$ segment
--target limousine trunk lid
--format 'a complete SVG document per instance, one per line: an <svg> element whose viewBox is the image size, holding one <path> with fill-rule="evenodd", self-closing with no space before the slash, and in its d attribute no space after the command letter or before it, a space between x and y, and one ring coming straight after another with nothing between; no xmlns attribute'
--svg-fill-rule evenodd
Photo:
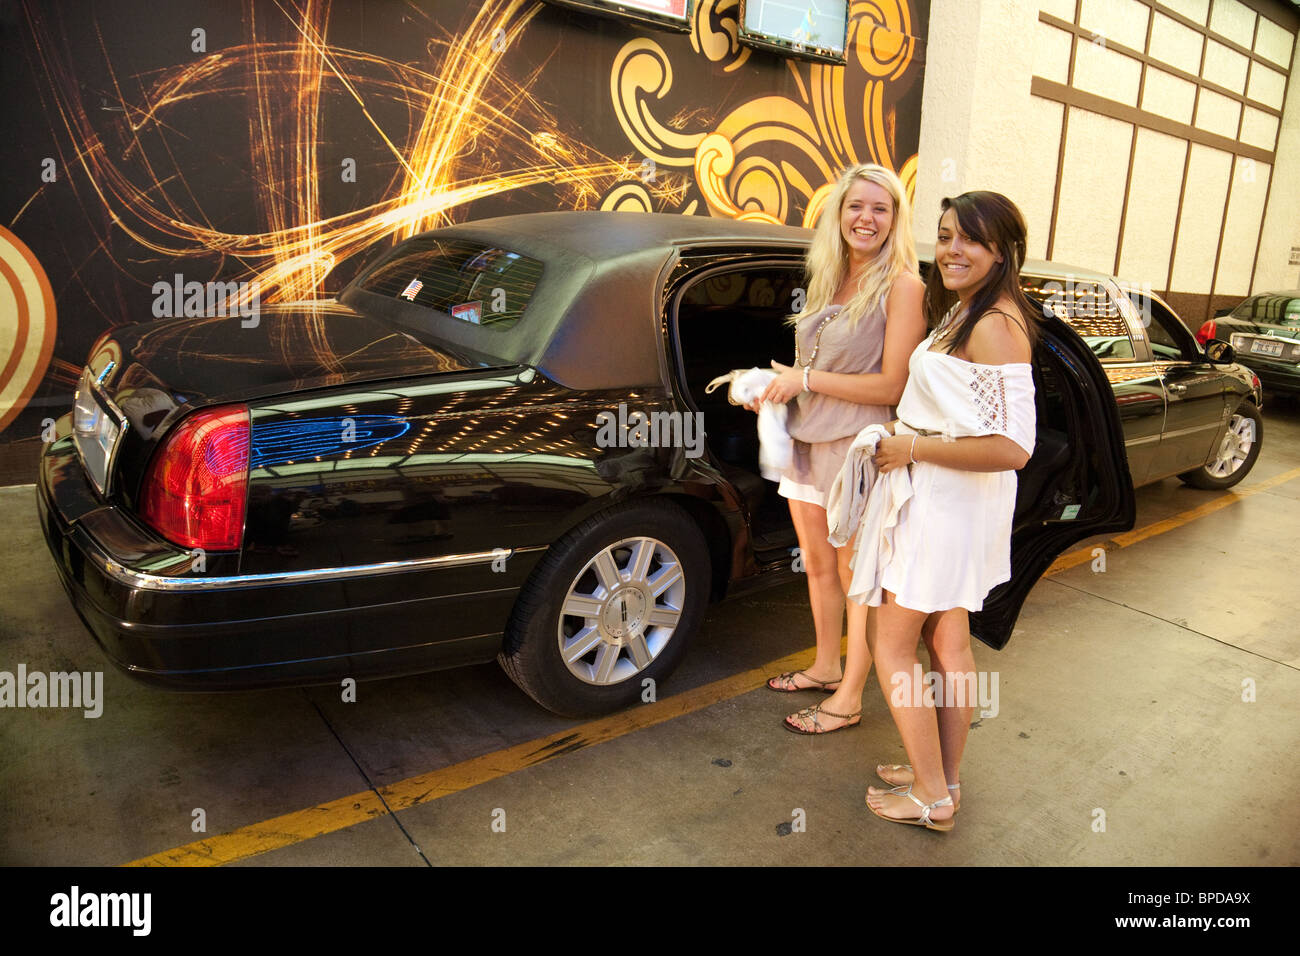
<svg viewBox="0 0 1300 956"><path fill-rule="evenodd" d="M389 323L329 300L263 306L254 314L174 319L122 327L99 339L92 351L78 394L78 422L97 405L104 418L94 443L78 443L95 450L97 461L82 461L104 473L96 481L102 495L134 505L137 489L155 447L178 420L198 407L259 403L278 396L296 396L326 388L357 386L383 380L465 373L485 368L485 364L416 337Z"/></svg>

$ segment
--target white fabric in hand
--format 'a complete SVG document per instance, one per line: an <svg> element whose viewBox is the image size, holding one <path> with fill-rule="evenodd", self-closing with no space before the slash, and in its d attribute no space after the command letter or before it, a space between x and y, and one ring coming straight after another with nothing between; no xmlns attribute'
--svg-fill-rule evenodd
<svg viewBox="0 0 1300 956"><path fill-rule="evenodd" d="M792 441L787 430L787 405L768 402L760 406L757 425L760 443L759 462L761 475L768 480L779 481L783 473L790 468L793 454ZM754 367L746 370L734 370L711 381L705 389L707 395L722 384L729 382L729 398L734 404L747 405L758 399L777 374L774 370Z"/></svg>
<svg viewBox="0 0 1300 956"><path fill-rule="evenodd" d="M829 490L826 509L830 543L837 547L844 547L855 533L866 508L868 496L877 476L877 469L873 461L878 442L890 434L882 424L871 424L859 432L849 449L844 464Z"/></svg>

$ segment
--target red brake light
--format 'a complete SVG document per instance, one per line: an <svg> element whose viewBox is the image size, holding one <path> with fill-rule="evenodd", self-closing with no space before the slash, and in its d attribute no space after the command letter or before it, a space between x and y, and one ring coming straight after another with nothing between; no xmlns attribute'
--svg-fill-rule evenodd
<svg viewBox="0 0 1300 956"><path fill-rule="evenodd" d="M1198 343L1204 345L1211 339L1216 338L1217 328L1216 323L1214 319L1209 319L1200 328L1196 336Z"/></svg>
<svg viewBox="0 0 1300 956"><path fill-rule="evenodd" d="M181 421L155 453L145 476L140 515L167 539L184 547L211 550L236 550L241 544L245 515L248 475L250 423L247 407L235 406L197 412Z"/></svg>

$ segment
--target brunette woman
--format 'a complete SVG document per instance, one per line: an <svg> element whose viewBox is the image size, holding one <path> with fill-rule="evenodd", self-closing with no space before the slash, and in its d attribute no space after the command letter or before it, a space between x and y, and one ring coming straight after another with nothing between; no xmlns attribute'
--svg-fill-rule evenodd
<svg viewBox="0 0 1300 956"><path fill-rule="evenodd" d="M914 351L892 436L879 441L874 459L880 473L872 489L860 533L849 597L877 608L876 628L866 634L883 690L911 764L876 768L892 789L868 788L867 802L874 814L887 820L948 830L960 795L960 766L973 708L964 690L975 675L967 612L979 610L988 591L1010 577L1010 540L1018 470L1027 463L1034 447L1035 409L1031 359L1037 333L1036 311L1021 292L1018 275L1025 256L1026 229L1022 215L1010 199L992 192L972 192L943 201L932 271L927 282L925 306L936 330ZM919 694L907 685L916 678L918 639L926 641L932 670L945 677L941 695Z"/></svg>

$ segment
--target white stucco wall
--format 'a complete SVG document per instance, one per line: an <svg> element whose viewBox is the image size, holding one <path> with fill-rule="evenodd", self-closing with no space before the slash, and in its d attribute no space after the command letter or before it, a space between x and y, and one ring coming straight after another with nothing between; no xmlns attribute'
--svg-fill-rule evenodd
<svg viewBox="0 0 1300 956"><path fill-rule="evenodd" d="M1205 88L1149 64L1143 87L1140 63L1114 49L1118 44L1141 52L1149 26L1151 55L1195 76L1202 70L1209 81L1283 111L1271 189L1264 209L1269 165L1240 159L1223 150L1143 128L1138 130L1122 238L1119 231L1133 130L1130 123L1029 94L1033 76L1064 85L1069 81L1070 33L1039 20L1040 10L1072 23L1075 0L932 0L927 47L915 206L917 238L931 242L942 198L973 189L989 189L1008 194L1027 216L1030 256L1046 256L1054 203L1057 217L1052 259L1111 273L1157 288L1193 293L1226 295L1247 295L1253 269L1255 289L1300 286L1300 266L1286 265L1291 246L1300 246L1300 78L1294 78L1284 105L1284 69L1300 67L1291 33L1262 18L1236 0L1164 0L1165 6L1218 32L1277 64L1274 70L1211 38L1203 44L1201 34L1136 0L1081 0L1073 88L1235 141L1272 150L1278 118ZM1185 166L1187 179L1180 219L1177 210ZM1069 111L1065 144L1061 154L1063 116ZM1062 157L1059 196L1057 192L1058 155ZM1224 242L1214 268L1221 228Z"/></svg>
<svg viewBox="0 0 1300 956"><path fill-rule="evenodd" d="M1287 290L1300 288L1300 265L1288 265L1291 247L1300 247L1300 78L1295 71L1300 68L1300 44L1296 44L1292 54L1289 100L1283 110L1273 178L1259 246L1254 282L1250 291ZM1256 175L1268 175L1265 168Z"/></svg>
<svg viewBox="0 0 1300 956"><path fill-rule="evenodd" d="M1059 104L1044 105L1030 96L1028 78L1034 69L1035 45L1023 39L1037 34L1039 3L1028 0L984 0L977 2L934 0L926 46L926 78L923 100L915 210L916 234L922 241L933 241L941 198L973 189L993 189L1033 208L1045 207L1050 217L1061 110ZM1047 221L1030 222L1030 242L1040 257L1045 246Z"/></svg>

